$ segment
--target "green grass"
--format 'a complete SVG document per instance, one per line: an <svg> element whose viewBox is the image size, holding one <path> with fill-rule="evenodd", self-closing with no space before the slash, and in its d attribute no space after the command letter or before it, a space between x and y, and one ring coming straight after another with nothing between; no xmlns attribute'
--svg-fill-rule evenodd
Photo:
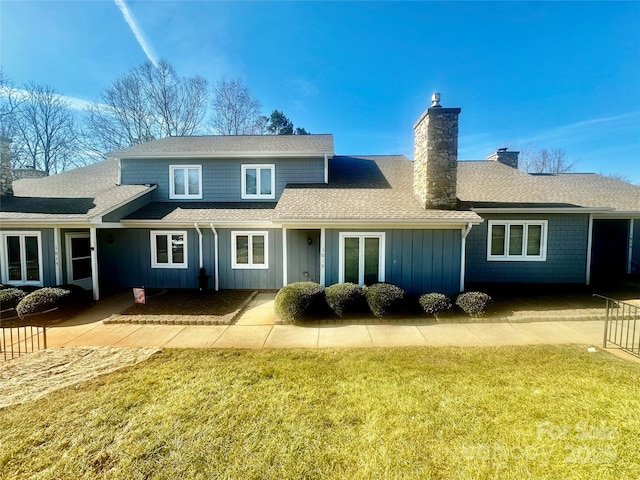
<svg viewBox="0 0 640 480"><path fill-rule="evenodd" d="M245 351L205 350L166 350L140 365L53 393L42 400L0 410L0 478L39 478L282 479L322 478L511 479L611 479L640 477L640 365L574 346L539 346L535 347Z"/></svg>

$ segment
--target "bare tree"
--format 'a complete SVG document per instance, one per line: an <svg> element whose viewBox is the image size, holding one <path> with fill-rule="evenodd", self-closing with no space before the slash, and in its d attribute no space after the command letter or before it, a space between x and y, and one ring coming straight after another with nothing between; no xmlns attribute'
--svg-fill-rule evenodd
<svg viewBox="0 0 640 480"><path fill-rule="evenodd" d="M577 162L568 160L564 149L548 149L544 148L540 149L532 145L528 145L521 149L519 165L520 169L529 173L566 173L574 171Z"/></svg>
<svg viewBox="0 0 640 480"><path fill-rule="evenodd" d="M262 104L251 95L249 90L238 77L233 79L221 79L214 88L212 106L214 111L211 122L216 133L222 135L239 135L264 134L267 118L261 115Z"/></svg>
<svg viewBox="0 0 640 480"><path fill-rule="evenodd" d="M11 138L14 132L13 122L11 117L15 112L22 99L19 90L14 86L1 68L0 69L0 135Z"/></svg>
<svg viewBox="0 0 640 480"><path fill-rule="evenodd" d="M180 77L166 60L161 60L157 68L150 61L135 67L107 87L99 99L87 110L87 142L94 151L101 152L122 148L155 139L171 136L193 135L199 129L206 114L208 97L208 83L203 77Z"/></svg>
<svg viewBox="0 0 640 480"><path fill-rule="evenodd" d="M20 92L20 101L10 115L7 115L13 141L11 147L15 166L22 167L30 167L42 170L48 173L57 173L77 165L76 161L78 145L78 138L76 132L76 118L68 102L58 95L51 86L36 84L28 84Z"/></svg>

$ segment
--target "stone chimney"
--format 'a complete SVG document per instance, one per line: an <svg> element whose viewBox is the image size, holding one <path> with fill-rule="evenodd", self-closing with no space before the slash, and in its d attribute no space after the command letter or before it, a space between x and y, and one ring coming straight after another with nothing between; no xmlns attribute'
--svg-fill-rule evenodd
<svg viewBox="0 0 640 480"><path fill-rule="evenodd" d="M520 152L516 151L508 151L508 148L500 148L494 153L490 154L487 158L487 160L494 161L498 162L516 169L518 168L518 157Z"/></svg>
<svg viewBox="0 0 640 480"><path fill-rule="evenodd" d="M424 208L443 209L454 209L457 205L456 185L457 180L458 118L461 108L443 108L440 104L440 94L435 92L432 96L432 105L420 117L414 126L415 139L414 154L414 193Z"/></svg>
<svg viewBox="0 0 640 480"><path fill-rule="evenodd" d="M0 135L0 196L13 196L13 191L12 168L11 161L11 155L9 147L12 140Z"/></svg>

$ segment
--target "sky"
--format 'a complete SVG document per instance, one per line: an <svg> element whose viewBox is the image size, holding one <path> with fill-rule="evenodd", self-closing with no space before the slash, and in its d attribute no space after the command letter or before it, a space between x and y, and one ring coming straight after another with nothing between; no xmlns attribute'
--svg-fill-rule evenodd
<svg viewBox="0 0 640 480"><path fill-rule="evenodd" d="M262 104L265 115L279 108L295 123L313 133L333 133L337 154L403 154L413 159L413 124L430 104L431 93L441 92L443 107L460 107L459 159L483 159L500 147L562 149L578 171L622 175L640 184L640 2L278 2L154 1L112 0L58 1L0 0L0 61L5 75L17 84L29 82L49 84L79 108L96 99L112 81L146 60L167 59L182 76L201 75L213 84L223 78L239 77Z"/></svg>

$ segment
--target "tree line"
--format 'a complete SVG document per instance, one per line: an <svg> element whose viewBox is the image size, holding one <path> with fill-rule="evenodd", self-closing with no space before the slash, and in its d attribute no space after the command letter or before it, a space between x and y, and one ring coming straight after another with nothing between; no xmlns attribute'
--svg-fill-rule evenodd
<svg viewBox="0 0 640 480"><path fill-rule="evenodd" d="M276 109L269 115L263 115L261 104L239 78L221 79L211 87L205 78L198 76L184 77L179 75L168 61L162 59L157 67L148 61L131 69L106 87L96 100L83 109L72 108L71 102L46 84L28 83L16 87L0 69L0 135L12 139L11 148L14 168L31 167L50 173L57 173L102 159L107 152L170 136L186 136L207 133L223 135L302 135L310 133L304 128L298 127L281 111Z"/></svg>

